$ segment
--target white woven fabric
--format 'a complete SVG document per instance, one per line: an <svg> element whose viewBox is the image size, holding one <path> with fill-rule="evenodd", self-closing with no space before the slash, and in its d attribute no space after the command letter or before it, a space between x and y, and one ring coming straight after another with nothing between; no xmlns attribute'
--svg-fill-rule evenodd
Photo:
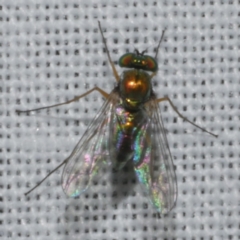
<svg viewBox="0 0 240 240"><path fill-rule="evenodd" d="M239 220L239 75L239 2L234 0L218 1L169 0L163 1L95 1L89 0L69 1L63 0L47 1L10 0L1 2L0 44L1 48L0 70L1 74L1 126L0 130L1 196L0 239L64 240L69 239L98 240L153 240L157 239L212 240L240 239ZM167 103L161 106L169 143L175 166L178 182L178 198L177 205L167 217L158 219L156 210L149 205L147 199L140 191L131 172L116 176L118 181L110 182L107 173L101 180L78 199L71 199L65 196L60 185L62 169L53 174L39 187L26 198L24 194L69 155L103 102L102 98L96 91L78 102L47 111L18 116L15 109L31 109L63 102L74 97L97 85L109 93L114 86L115 82L104 48L98 26L97 20L101 22L112 59L116 62L121 55L136 48L141 51L147 49L149 55L153 55L163 29L167 29L161 46L158 62L160 70L154 80L154 89L159 97L168 95L183 114L198 124L219 135L216 139L180 119Z"/></svg>

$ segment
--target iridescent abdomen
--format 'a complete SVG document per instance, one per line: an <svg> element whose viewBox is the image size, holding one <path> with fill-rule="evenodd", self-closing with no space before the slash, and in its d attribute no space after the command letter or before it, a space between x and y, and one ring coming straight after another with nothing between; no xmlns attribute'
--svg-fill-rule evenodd
<svg viewBox="0 0 240 240"><path fill-rule="evenodd" d="M140 142L139 141L140 137L143 133L147 127L148 119L144 107L135 112L131 112L125 109L122 103L116 107L114 117L114 123L111 127L111 132L112 138L110 139L111 151L110 156L111 154L111 159L113 163L113 167L115 170L119 170L130 160L137 162L141 161L138 156L140 156L139 151L143 150Z"/></svg>

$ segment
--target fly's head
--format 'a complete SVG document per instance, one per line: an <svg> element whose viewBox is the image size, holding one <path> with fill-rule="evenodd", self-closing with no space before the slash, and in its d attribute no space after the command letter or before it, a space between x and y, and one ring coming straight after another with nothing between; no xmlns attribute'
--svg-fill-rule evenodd
<svg viewBox="0 0 240 240"><path fill-rule="evenodd" d="M153 57L146 55L144 55L145 50L141 53L140 54L138 50L135 50L135 53L127 53L122 56L121 57L119 60L119 66L122 67L128 68L139 69L147 71L156 72L158 69L158 65L156 61Z"/></svg>

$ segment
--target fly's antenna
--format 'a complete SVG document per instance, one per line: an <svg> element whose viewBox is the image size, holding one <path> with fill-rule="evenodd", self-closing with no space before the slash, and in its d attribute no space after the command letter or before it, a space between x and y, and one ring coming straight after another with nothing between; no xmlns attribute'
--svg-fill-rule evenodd
<svg viewBox="0 0 240 240"><path fill-rule="evenodd" d="M138 49L136 47L134 50L137 55L140 55L140 53Z"/></svg>
<svg viewBox="0 0 240 240"><path fill-rule="evenodd" d="M139 52L139 50L135 48L135 50L134 50L137 55L142 56L146 53L148 49L143 50L145 51Z"/></svg>
<svg viewBox="0 0 240 240"><path fill-rule="evenodd" d="M148 48L143 51L141 53L142 57L148 50Z"/></svg>
<svg viewBox="0 0 240 240"><path fill-rule="evenodd" d="M115 76L117 82L121 81L120 80L120 78L118 74L114 64L110 56L109 51L107 46L106 41L104 37L100 21L98 21L98 24L99 28L102 38L104 45L106 49L106 54L107 52L108 59L112 68L114 76Z"/></svg>
<svg viewBox="0 0 240 240"><path fill-rule="evenodd" d="M158 54L161 42L162 42L164 35L164 34L166 30L165 28L162 32L162 34L158 44L156 53L155 58L156 60L157 58Z"/></svg>

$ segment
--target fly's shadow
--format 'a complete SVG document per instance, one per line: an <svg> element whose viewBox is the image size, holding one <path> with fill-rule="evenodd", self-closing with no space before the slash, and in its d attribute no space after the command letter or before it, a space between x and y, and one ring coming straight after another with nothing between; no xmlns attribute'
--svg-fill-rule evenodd
<svg viewBox="0 0 240 240"><path fill-rule="evenodd" d="M111 177L112 199L112 203L114 204L118 204L122 202L122 200L129 196L134 195L132 196L136 195L134 188L136 187L137 181L133 165L131 161L128 161L126 165L121 169L117 171L114 169L112 169L110 179Z"/></svg>

